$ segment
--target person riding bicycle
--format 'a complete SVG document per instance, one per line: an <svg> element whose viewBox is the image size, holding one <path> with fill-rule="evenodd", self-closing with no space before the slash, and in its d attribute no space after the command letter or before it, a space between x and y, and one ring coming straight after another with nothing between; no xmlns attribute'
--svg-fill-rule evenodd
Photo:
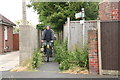
<svg viewBox="0 0 120 80"><path fill-rule="evenodd" d="M54 40L54 31L50 28L51 27L47 25L45 30L44 30L42 34L42 38L41 42L44 42L44 52L46 53L46 48L45 47L46 47L45 43L46 45L46 41L49 42ZM50 55L52 58L52 44L49 46L51 46L50 49L51 47Z"/></svg>

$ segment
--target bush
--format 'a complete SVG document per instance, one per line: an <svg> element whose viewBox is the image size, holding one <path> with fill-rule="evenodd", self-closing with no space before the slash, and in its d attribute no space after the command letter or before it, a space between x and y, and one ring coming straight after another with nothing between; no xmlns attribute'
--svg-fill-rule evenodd
<svg viewBox="0 0 120 80"><path fill-rule="evenodd" d="M32 61L32 66L34 69L39 67L39 66L42 62L42 53L41 55L40 50L36 50L33 54Z"/></svg>
<svg viewBox="0 0 120 80"><path fill-rule="evenodd" d="M40 52L40 50L35 50L35 51L32 56L32 58L26 60L21 64L22 68L21 66L22 70L23 68L27 68L26 69L22 71L36 71L36 68L38 68L40 64L41 64L43 60L42 55Z"/></svg>
<svg viewBox="0 0 120 80"><path fill-rule="evenodd" d="M56 41L54 47L55 55L55 59L58 63L62 63L60 62L67 58L68 54L67 56L68 53L67 48L67 44L66 46L67 42L63 43L62 43L58 41Z"/></svg>
<svg viewBox="0 0 120 80"><path fill-rule="evenodd" d="M74 51L70 52L68 52L67 47L67 41L62 43L58 41L56 41L55 44L54 48L55 52L55 60L60 64L59 69L62 70L67 70L72 67L77 66L84 68L88 68L88 48L86 47L83 49L78 48L76 47Z"/></svg>

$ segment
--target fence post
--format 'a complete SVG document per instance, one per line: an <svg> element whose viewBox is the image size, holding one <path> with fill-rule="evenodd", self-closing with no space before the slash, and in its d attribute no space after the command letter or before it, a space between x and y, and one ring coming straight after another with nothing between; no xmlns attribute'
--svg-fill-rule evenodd
<svg viewBox="0 0 120 80"><path fill-rule="evenodd" d="M98 52L99 64L99 74L102 75L102 61L101 58L102 60L101 55L101 31L100 20L97 20L98 33Z"/></svg>
<svg viewBox="0 0 120 80"><path fill-rule="evenodd" d="M41 40L40 35L40 30L38 28L38 48L40 48L40 40L41 42L40 38Z"/></svg>
<svg viewBox="0 0 120 80"><path fill-rule="evenodd" d="M70 46L69 48L70 40L70 18L68 16L67 20L68 26L68 52L70 49L69 50Z"/></svg>

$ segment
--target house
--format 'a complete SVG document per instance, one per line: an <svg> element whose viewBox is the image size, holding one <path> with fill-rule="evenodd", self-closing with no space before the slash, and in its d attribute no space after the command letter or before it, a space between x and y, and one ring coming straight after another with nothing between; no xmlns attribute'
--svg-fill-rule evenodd
<svg viewBox="0 0 120 80"><path fill-rule="evenodd" d="M8 19L2 15L0 13L0 54L5 53L3 52L13 51L13 26L17 26L15 24Z"/></svg>
<svg viewBox="0 0 120 80"><path fill-rule="evenodd" d="M100 20L104 21L115 20L120 20L120 2L111 2L108 0L104 0L103 2L99 3L99 16Z"/></svg>

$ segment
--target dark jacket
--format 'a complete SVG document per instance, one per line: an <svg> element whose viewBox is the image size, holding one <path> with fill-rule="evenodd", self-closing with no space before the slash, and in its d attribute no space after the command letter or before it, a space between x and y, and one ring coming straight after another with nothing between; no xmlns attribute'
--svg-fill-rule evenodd
<svg viewBox="0 0 120 80"><path fill-rule="evenodd" d="M46 41L54 40L54 31L52 29L46 30L48 29L45 29L42 34L42 40L48 40Z"/></svg>

